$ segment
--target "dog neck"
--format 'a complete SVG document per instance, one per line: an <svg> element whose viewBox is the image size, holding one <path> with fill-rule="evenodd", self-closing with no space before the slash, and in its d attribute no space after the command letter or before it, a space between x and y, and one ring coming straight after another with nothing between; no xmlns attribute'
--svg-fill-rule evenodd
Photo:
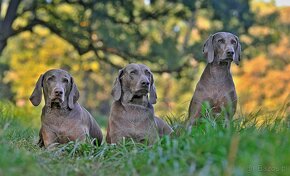
<svg viewBox="0 0 290 176"><path fill-rule="evenodd" d="M67 101L62 102L64 103L57 104L57 103L55 104L50 101L52 100L47 99L49 100L45 100L45 106L44 108L46 113L51 114L51 113L56 114L62 115L67 114L70 110L68 106Z"/></svg>
<svg viewBox="0 0 290 176"><path fill-rule="evenodd" d="M211 75L207 78L215 80L213 81L215 82L222 82L226 79L231 78L230 68L231 64L231 62L215 62L207 64L205 71L207 75L208 74Z"/></svg>
<svg viewBox="0 0 290 176"><path fill-rule="evenodd" d="M133 94L128 92L129 93L123 93L122 98L121 96L121 100L122 104L127 104L139 106L148 107L149 102L148 97L147 95L141 96L137 96Z"/></svg>
<svg viewBox="0 0 290 176"><path fill-rule="evenodd" d="M133 96L130 102L132 104L138 105L146 107L148 106L148 99L147 95L139 97Z"/></svg>

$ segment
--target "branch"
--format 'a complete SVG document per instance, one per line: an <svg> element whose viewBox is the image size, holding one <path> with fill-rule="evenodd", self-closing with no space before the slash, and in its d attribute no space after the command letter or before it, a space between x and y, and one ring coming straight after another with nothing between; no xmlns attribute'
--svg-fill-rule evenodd
<svg viewBox="0 0 290 176"><path fill-rule="evenodd" d="M195 17L194 12L191 18L190 18L188 23L189 23L187 32L186 33L184 39L183 46L182 44L183 51L185 50L188 44L189 38L190 40L192 30L195 24L194 17Z"/></svg>
<svg viewBox="0 0 290 176"><path fill-rule="evenodd" d="M131 53L117 48L107 47L106 46L98 47L93 45L94 41L89 37L90 41L90 45L84 48L80 47L78 43L70 38L69 35L68 35L64 33L58 28L54 25L50 24L47 22L37 18L36 19L35 18L31 24L32 25L27 26L26 29L30 29L31 28L35 25L38 24L43 26L47 28L52 32L65 40L73 46L78 52L81 55L87 52L92 51L94 52L96 56L99 60L108 64L115 68L119 69L123 66L113 63L106 54L112 54L120 57L127 61L128 61L128 58L133 58L141 61L142 60L146 60L152 63L154 63L154 61L155 60L146 58L146 57ZM154 72L159 74L162 73L173 73L173 72L177 73L181 72L186 65L186 62L178 67L173 69L151 70ZM98 52L98 51L103 51L106 55L101 57ZM87 32L91 33L90 29L88 29L89 31Z"/></svg>
<svg viewBox="0 0 290 176"><path fill-rule="evenodd" d="M160 74L165 73L180 73L183 69L188 67L188 63L186 62L181 65L175 68L171 69L167 69L155 70L150 70L154 73Z"/></svg>
<svg viewBox="0 0 290 176"><path fill-rule="evenodd" d="M134 58L141 61L144 60L151 61L149 62L153 62L155 61L146 57L131 53L124 51L121 50L117 48L113 48L104 46L96 48L92 48L96 50L101 50L105 52L113 54L123 58L129 58L127 57L132 58ZM126 60L128 59L124 59Z"/></svg>
<svg viewBox="0 0 290 176"><path fill-rule="evenodd" d="M32 31L33 27L37 25L38 23L35 22L37 21L32 20L28 25L22 28L16 29L18 30L14 30L9 34L9 38L10 37L14 36L22 32L27 31Z"/></svg>
<svg viewBox="0 0 290 176"><path fill-rule="evenodd" d="M154 73L160 74L165 73L179 73L185 68L189 67L189 66L188 62L184 62L183 64L177 67L172 69L168 69L154 70L155 69L151 70ZM95 54L99 59L99 60L104 62L117 69L122 69L123 67L112 62L110 60L107 56L101 57L100 56L97 51L98 50L93 50Z"/></svg>
<svg viewBox="0 0 290 176"><path fill-rule="evenodd" d="M52 32L65 40L69 43L74 46L74 47L78 52L81 55L88 52L92 50L94 51L98 51L99 50L119 56L123 58L129 58L127 57L135 58L139 58L139 60L143 60L147 58L145 58L140 56L125 52L119 50L115 48L104 47L98 47L96 48L92 45L90 45L86 48L85 49L80 47L78 43L72 40L68 37L63 34L61 30L54 26L40 19L37 19L37 18L33 20L33 24L38 24L43 26L47 28ZM92 44L92 41L91 42Z"/></svg>
<svg viewBox="0 0 290 176"><path fill-rule="evenodd" d="M104 58L100 57L100 56L96 50L93 50L97 58L99 58L99 60L104 62L115 68L120 69L122 69L122 66L117 65L110 61L108 57L106 56L102 57Z"/></svg>
<svg viewBox="0 0 290 176"><path fill-rule="evenodd" d="M121 51L116 48L104 47L97 47L95 48L92 44L87 47L86 49L79 47L78 43L77 43L63 35L61 32L61 30L52 25L49 24L42 20L38 19L34 19L30 24L23 28L17 30L12 33L11 36L27 30L32 30L33 27L38 24L43 26L47 28L52 32L65 40L73 46L79 53L81 55L87 52L92 51L94 52L97 58L101 61L106 63L115 68L120 69L123 67L121 66L116 64L110 61L110 60L107 56L101 57L98 52L99 51L103 51L104 53L108 53L119 56L125 60L127 60L128 59L124 59L128 57L136 58L140 60L145 60L149 61L153 63L152 59L151 61L145 57L132 54ZM183 64L175 68L171 69L152 70L152 72L159 74L164 73L180 73L184 68L188 67L188 63L184 62ZM92 43L92 42L93 41L89 42Z"/></svg>
<svg viewBox="0 0 290 176"><path fill-rule="evenodd" d="M81 0L76 1L66 0L65 1L66 3L71 4L77 4L83 6L84 8L88 8L93 7L94 3L95 2L85 2Z"/></svg>
<svg viewBox="0 0 290 176"><path fill-rule="evenodd" d="M35 23L43 26L47 28L52 32L68 42L69 43L74 46L74 47L78 52L81 55L88 52L90 50L88 49L84 49L80 47L79 48L79 44L65 36L61 31L61 30L54 26L49 24L46 22L40 19L37 18L33 20Z"/></svg>

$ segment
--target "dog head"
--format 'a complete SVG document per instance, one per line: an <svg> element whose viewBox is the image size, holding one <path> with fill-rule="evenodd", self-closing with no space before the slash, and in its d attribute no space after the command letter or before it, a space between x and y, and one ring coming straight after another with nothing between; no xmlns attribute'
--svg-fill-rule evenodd
<svg viewBox="0 0 290 176"><path fill-rule="evenodd" d="M124 68L120 70L118 76L115 81L114 84L112 91L112 95L115 101L119 101L122 97L127 102L132 103L140 101L142 101L145 97L146 99L149 92L150 96L149 102L154 105L156 102L157 97L155 88L153 75L149 68L145 65L141 64L129 64Z"/></svg>
<svg viewBox="0 0 290 176"><path fill-rule="evenodd" d="M226 63L234 61L237 65L239 65L241 52L241 46L238 37L232 34L233 33L223 32L219 32L210 36L205 43L203 48L203 52L206 58L208 63L216 62L221 63Z"/></svg>
<svg viewBox="0 0 290 176"><path fill-rule="evenodd" d="M42 97L42 90L44 94L45 104L46 106L52 108L62 108L67 106L71 109L73 109L75 104L79 97L79 92L73 79L69 73L63 70L59 69L52 69L41 75L38 80L36 84L33 92L30 97L30 100L34 106L38 106L40 104Z"/></svg>

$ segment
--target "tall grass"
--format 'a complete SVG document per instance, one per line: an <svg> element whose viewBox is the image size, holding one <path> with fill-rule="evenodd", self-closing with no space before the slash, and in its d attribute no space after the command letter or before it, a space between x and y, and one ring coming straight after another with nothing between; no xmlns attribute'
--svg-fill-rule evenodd
<svg viewBox="0 0 290 176"><path fill-rule="evenodd" d="M135 143L132 141L124 141L118 145L109 145L105 143L98 147L94 146L89 139L85 142L71 142L49 150L41 149L35 145L38 137L38 128L28 122L31 114L8 103L0 103L0 175L95 175L183 175L289 175L290 171L290 139L289 126L285 121L279 120L272 122L266 122L257 126L257 115L250 118L241 117L232 121L229 128L223 128L223 121L216 121L213 117L208 117L201 120L199 124L190 131L185 130L182 123L175 120L171 122L175 129L175 133L170 137L166 136L157 143L151 146Z"/></svg>

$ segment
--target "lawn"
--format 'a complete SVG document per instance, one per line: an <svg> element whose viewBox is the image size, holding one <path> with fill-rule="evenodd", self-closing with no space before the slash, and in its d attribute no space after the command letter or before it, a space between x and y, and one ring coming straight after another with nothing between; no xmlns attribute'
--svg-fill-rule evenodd
<svg viewBox="0 0 290 176"><path fill-rule="evenodd" d="M289 175L290 171L290 141L289 124L283 121L278 120L257 125L255 115L247 118L241 116L231 122L230 128L224 128L222 122L220 122L208 117L201 121L197 127L193 128L191 132L184 130L183 125L177 121L172 124L175 129L175 134L171 137L164 137L157 143L152 146L148 146L141 144L137 144L131 141L124 141L119 145L109 145L105 143L98 147L92 145L89 139L85 142L72 142L68 144L59 146L50 150L41 149L36 145L38 137L39 121L38 112L30 112L27 110L17 108L6 102L0 102L0 176L21 175L92 175L164 175L168 176L173 175L203 175L201 176L213 175Z"/></svg>

